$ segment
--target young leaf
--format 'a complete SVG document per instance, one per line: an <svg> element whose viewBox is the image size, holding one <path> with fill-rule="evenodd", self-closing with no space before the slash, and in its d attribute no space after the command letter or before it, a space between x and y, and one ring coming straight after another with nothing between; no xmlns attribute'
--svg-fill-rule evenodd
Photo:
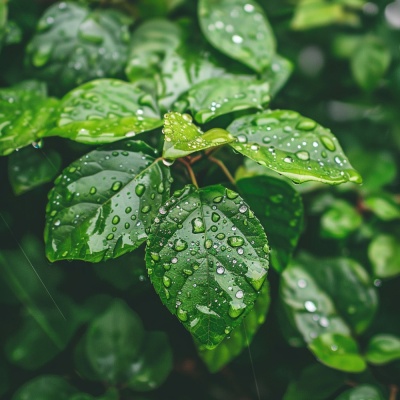
<svg viewBox="0 0 400 400"><path fill-rule="evenodd" d="M54 81L58 84L52 88L54 92L61 93L71 89L75 86L96 78L117 76L121 73L126 62L130 37L129 30L132 20L116 10L108 9L91 10L84 6L70 2L60 2L49 7L37 24L37 32L27 47L27 60L36 76L47 81Z"/></svg>
<svg viewBox="0 0 400 400"><path fill-rule="evenodd" d="M60 104L56 119L56 127L47 132L44 132L43 136L60 136L83 143L92 144L110 143L126 137L132 137L139 133L152 130L162 125L162 121L155 101L151 94L140 88L139 86L115 79L99 79L82 85L65 95Z"/></svg>
<svg viewBox="0 0 400 400"><path fill-rule="evenodd" d="M186 156L194 152L226 144L235 140L233 136L223 129L218 128L214 128L204 133L201 130L201 129L193 124L191 116L187 114L182 114L175 112L170 112L164 116L164 127L163 132L165 136L163 153L163 157L170 159L174 159Z"/></svg>
<svg viewBox="0 0 400 400"><path fill-rule="evenodd" d="M376 236L369 246L368 250L368 254L373 270L375 276L382 278L387 278L396 276L400 274L400 240L394 236L385 234L381 234Z"/></svg>
<svg viewBox="0 0 400 400"><path fill-rule="evenodd" d="M376 365L383 365L392 362L392 361L400 359L400 338L392 335L379 334L372 337L368 344L367 350L365 356L366 360L370 363Z"/></svg>
<svg viewBox="0 0 400 400"><path fill-rule="evenodd" d="M240 354L243 350L249 346L254 336L257 332L261 325L265 322L265 318L270 304L269 288L267 282L261 288L259 297L256 300L252 309L245 318L242 323L230 332L228 337L227 337L215 348L211 350L209 349L199 347L199 354L205 363L209 371L213 373L218 371Z"/></svg>
<svg viewBox="0 0 400 400"><path fill-rule="evenodd" d="M272 111L268 110L258 114L247 116L234 120L227 130L238 139L235 143L230 144L235 150L268 168L288 177L297 183L313 180L331 184L337 184L349 181L357 183L362 183L361 176L353 168L344 154L335 136L327 129L322 127L312 120L300 116L297 112L280 110Z"/></svg>
<svg viewBox="0 0 400 400"><path fill-rule="evenodd" d="M301 196L288 184L282 180L266 176L257 176L257 177L241 179L237 183L239 191L259 219L265 230L268 238L271 249L270 257L272 266L279 272L282 272L290 260L292 253L296 246L303 227L303 207Z"/></svg>
<svg viewBox="0 0 400 400"><path fill-rule="evenodd" d="M400 205L396 201L395 197L388 193L382 192L383 193L368 195L364 201L366 207L370 210L382 220L385 221L389 221L397 219L400 219Z"/></svg>
<svg viewBox="0 0 400 400"><path fill-rule="evenodd" d="M58 173L61 166L61 159L60 154L50 149L48 150L41 150L31 147L26 147L10 155L8 159L8 174L11 186L15 194L18 195L22 194L54 179Z"/></svg>
<svg viewBox="0 0 400 400"><path fill-rule="evenodd" d="M359 352L358 346L356 341L350 337L341 334L328 332L319 336L308 345L309 348L318 359L324 364L332 368L347 372L356 373L364 371L366 367L366 363Z"/></svg>
<svg viewBox="0 0 400 400"><path fill-rule="evenodd" d="M46 216L47 220L45 231L46 253L50 261L65 259L79 259L94 262L98 262L104 259L115 258L135 249L144 242L153 219L159 208L169 197L170 179L170 172L159 159L153 159L154 151L143 142L130 140L126 140L101 147L89 153L66 168L55 182L55 186L50 193Z"/></svg>
<svg viewBox="0 0 400 400"><path fill-rule="evenodd" d="M271 64L275 51L275 40L272 30L260 5L255 0L200 0L198 6L199 22L204 35L211 44L216 48L227 55L241 62L259 73L264 70Z"/></svg>
<svg viewBox="0 0 400 400"><path fill-rule="evenodd" d="M385 398L382 394L379 389L371 385L364 384L348 390L343 393L334 400L385 400Z"/></svg>
<svg viewBox="0 0 400 400"><path fill-rule="evenodd" d="M212 78L201 82L191 87L183 99L188 102L188 107L197 122L203 124L221 115L244 109L257 109L262 110L267 106L270 100L270 96L269 83L258 81L248 76L239 75L234 77L224 77Z"/></svg>
<svg viewBox="0 0 400 400"><path fill-rule="evenodd" d="M151 280L162 301L178 318L204 348L212 349L218 345L232 329L240 325L244 318L252 308L267 274L269 249L266 237L261 225L237 193L217 185L201 189L189 185L177 193L160 208L158 216L155 220L146 250L146 263Z"/></svg>

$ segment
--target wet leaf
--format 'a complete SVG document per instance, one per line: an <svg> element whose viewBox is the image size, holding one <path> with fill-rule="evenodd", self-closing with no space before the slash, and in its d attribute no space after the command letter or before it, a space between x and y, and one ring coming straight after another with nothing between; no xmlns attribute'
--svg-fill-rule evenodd
<svg viewBox="0 0 400 400"><path fill-rule="evenodd" d="M249 347L254 337L261 325L265 322L265 318L270 304L269 288L267 282L261 288L259 296L256 300L252 309L244 319L242 324L233 329L225 339L215 348L211 350L207 349L199 349L199 355L205 363L209 371L213 373L218 371L240 354L245 348Z"/></svg>
<svg viewBox="0 0 400 400"><path fill-rule="evenodd" d="M273 98L276 95L286 83L290 76L292 72L294 67L292 63L287 59L277 54L276 54L272 60L270 67L263 73L263 79L267 81L270 85L270 93Z"/></svg>
<svg viewBox="0 0 400 400"><path fill-rule="evenodd" d="M366 367L366 364L359 351L357 343L353 338L341 334L328 332L319 336L308 345L309 348L318 359L324 364L332 368L347 372L356 373L364 371Z"/></svg>
<svg viewBox="0 0 400 400"><path fill-rule="evenodd" d="M400 338L396 336L392 335L384 334L379 334L381 335L376 335L371 338L368 344L365 356L367 361L372 364L377 365L383 365L392 362L392 361L400 359Z"/></svg>
<svg viewBox="0 0 400 400"><path fill-rule="evenodd" d="M263 176L257 176L257 177L241 179L237 183L239 191L248 203L263 226L268 237L271 250L270 257L272 266L279 272L283 271L290 259L292 253L296 246L303 227L303 205L300 195L287 183L282 180L271 177Z"/></svg>
<svg viewBox="0 0 400 400"><path fill-rule="evenodd" d="M278 110L272 111L268 110L258 114L242 117L234 121L227 129L238 140L234 143L230 144L235 150L268 168L288 177L297 183L313 180L331 184L343 183L348 181L358 183L362 182L361 176L353 168L344 154L336 138L328 129L324 128L312 120L305 118L293 111Z"/></svg>
<svg viewBox="0 0 400 400"><path fill-rule="evenodd" d="M176 192L172 198L162 206L153 226L146 251L146 263L151 280L162 301L173 314L180 320L202 347L209 349L216 347L228 334L231 330L240 325L244 318L252 308L267 274L269 249L266 237L261 225L238 194L219 185L198 189L189 184L183 190Z"/></svg>
<svg viewBox="0 0 400 400"><path fill-rule="evenodd" d="M152 130L162 125L158 108L152 95L136 85L114 79L99 79L79 86L64 96L60 104L56 119L56 127L47 132L44 132L43 136L59 136L87 144L96 144L109 143L128 137L132 137L143 132Z"/></svg>
<svg viewBox="0 0 400 400"><path fill-rule="evenodd" d="M362 384L354 388L348 390L343 393L334 400L385 400L385 398L382 394L379 389L371 385Z"/></svg>
<svg viewBox="0 0 400 400"><path fill-rule="evenodd" d="M126 140L101 147L89 153L67 167L56 181L55 186L50 193L45 232L46 254L50 261L65 259L79 259L92 262L98 262L104 259L115 258L135 249L146 240L151 223L159 208L169 197L170 179L169 169L164 166L161 160L154 158L154 150L140 141Z"/></svg>
<svg viewBox="0 0 400 400"><path fill-rule="evenodd" d="M204 133L201 129L192 123L192 117L187 114L182 114L175 112L170 112L164 116L164 127L163 132L165 136L164 142L163 157L170 159L174 159L186 156L194 152L226 144L235 140L228 132L223 129L218 128L214 128Z"/></svg>
<svg viewBox="0 0 400 400"><path fill-rule="evenodd" d="M108 9L100 9L92 10L84 6L68 2L59 2L48 8L39 21L37 27L37 32L27 47L26 58L34 74L45 81L58 83L52 89L54 93L62 94L76 86L93 79L105 77L116 77L122 72L127 59L128 45L130 40L129 27L133 23L131 19L116 10Z"/></svg>
<svg viewBox="0 0 400 400"><path fill-rule="evenodd" d="M258 72L265 70L271 64L275 51L275 39L272 30L262 9L256 1L252 0L200 0L198 7L199 22L204 35L211 44L219 50L229 56L241 62Z"/></svg>
<svg viewBox="0 0 400 400"><path fill-rule="evenodd" d="M400 243L399 239L393 236L385 234L377 235L370 244L368 250L368 256L373 268L374 275L381 278L387 278L396 276L400 274Z"/></svg>

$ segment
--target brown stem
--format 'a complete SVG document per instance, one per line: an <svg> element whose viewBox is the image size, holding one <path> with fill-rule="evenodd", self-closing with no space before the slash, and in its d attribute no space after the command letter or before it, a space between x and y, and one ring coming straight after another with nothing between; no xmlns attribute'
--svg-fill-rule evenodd
<svg viewBox="0 0 400 400"><path fill-rule="evenodd" d="M348 380L346 381L345 382L345 383L347 386L354 387L358 386L358 383L353 381Z"/></svg>
<svg viewBox="0 0 400 400"><path fill-rule="evenodd" d="M230 182L234 185L236 185L235 179L233 177L230 172L222 161L218 159L211 156L208 157L210 161L218 165L224 173Z"/></svg>
<svg viewBox="0 0 400 400"><path fill-rule="evenodd" d="M389 400L396 400L397 396L397 394L399 390L398 386L394 385L390 385L390 391Z"/></svg>
<svg viewBox="0 0 400 400"><path fill-rule="evenodd" d="M181 158L177 160L184 165L185 165L192 181L193 185L197 187L195 188L199 188L198 182L197 181L193 170L191 167L190 163L185 160L186 159Z"/></svg>

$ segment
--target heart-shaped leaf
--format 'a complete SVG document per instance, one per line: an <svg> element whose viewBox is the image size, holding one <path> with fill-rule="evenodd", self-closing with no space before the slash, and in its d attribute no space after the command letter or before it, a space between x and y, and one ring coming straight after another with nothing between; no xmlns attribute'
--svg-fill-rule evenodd
<svg viewBox="0 0 400 400"><path fill-rule="evenodd" d="M46 216L47 220L45 232L46 254L50 261L65 259L78 259L95 262L110 258L114 258L133 250L144 242L153 219L159 208L169 197L170 179L169 169L164 166L161 160L153 158L154 150L140 141L126 140L102 147L89 153L67 167L55 182L55 186L50 193Z"/></svg>
<svg viewBox="0 0 400 400"><path fill-rule="evenodd" d="M172 313L176 315L202 347L211 349L218 345L232 329L240 325L244 318L251 310L267 275L269 249L266 237L261 225L238 194L219 185L198 189L189 184L183 190L176 192L172 198L160 208L158 216L155 220L146 250L146 263L151 281L162 301Z"/></svg>
<svg viewBox="0 0 400 400"><path fill-rule="evenodd" d="M361 176L350 164L343 152L335 136L327 129L293 111L277 110L273 111L269 110L258 114L247 116L234 120L227 130L238 139L235 143L230 144L235 150L268 168L288 177L297 183L313 180L333 184L337 184L349 181L357 183L362 183Z"/></svg>

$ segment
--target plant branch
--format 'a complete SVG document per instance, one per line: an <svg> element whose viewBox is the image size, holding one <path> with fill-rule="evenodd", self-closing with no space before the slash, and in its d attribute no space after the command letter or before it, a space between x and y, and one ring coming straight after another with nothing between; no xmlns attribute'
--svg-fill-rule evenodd
<svg viewBox="0 0 400 400"><path fill-rule="evenodd" d="M390 391L389 400L396 400L397 396L397 394L399 390L398 386L394 385L390 385Z"/></svg>
<svg viewBox="0 0 400 400"><path fill-rule="evenodd" d="M222 161L212 156L210 156L208 157L210 161L218 165L224 173L230 182L234 185L236 185L235 179L233 177L230 172Z"/></svg>
<svg viewBox="0 0 400 400"><path fill-rule="evenodd" d="M189 174L193 184L197 188L199 188L199 186L193 170L189 162L182 158L181 158L177 160L182 163L186 168Z"/></svg>

